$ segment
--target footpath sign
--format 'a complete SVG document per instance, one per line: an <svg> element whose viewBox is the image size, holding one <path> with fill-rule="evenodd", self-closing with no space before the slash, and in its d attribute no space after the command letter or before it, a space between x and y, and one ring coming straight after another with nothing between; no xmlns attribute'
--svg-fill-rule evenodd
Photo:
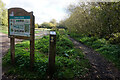
<svg viewBox="0 0 120 80"><path fill-rule="evenodd" d="M51 77L55 71L55 62L56 48L56 32L54 31L50 31L50 35L49 46L49 57L48 61L49 59L48 63L49 61L48 66L48 72L50 76Z"/></svg>
<svg viewBox="0 0 120 80"><path fill-rule="evenodd" d="M33 68L34 64L34 26L35 28L34 21L34 17L33 12L28 12L21 8L11 8L9 9L8 10L8 36L10 39L10 45L11 57L11 61L14 65L15 61L15 38L21 39L25 39L30 40L30 67Z"/></svg>

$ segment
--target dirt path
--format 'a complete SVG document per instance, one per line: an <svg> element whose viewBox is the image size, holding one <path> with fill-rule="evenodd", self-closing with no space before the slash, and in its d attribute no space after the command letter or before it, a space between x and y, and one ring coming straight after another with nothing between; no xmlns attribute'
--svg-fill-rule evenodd
<svg viewBox="0 0 120 80"><path fill-rule="evenodd" d="M70 40L74 43L75 47L81 49L86 56L87 59L89 60L92 67L90 70L90 79L95 80L97 79L95 78L99 78L105 80L103 79L107 80L111 79L110 80L112 79L113 80L119 80L120 78L120 72L115 68L113 64L109 62L102 56L98 53L96 52L92 49L88 47L83 44L82 44L79 42L78 42L72 38L69 37Z"/></svg>

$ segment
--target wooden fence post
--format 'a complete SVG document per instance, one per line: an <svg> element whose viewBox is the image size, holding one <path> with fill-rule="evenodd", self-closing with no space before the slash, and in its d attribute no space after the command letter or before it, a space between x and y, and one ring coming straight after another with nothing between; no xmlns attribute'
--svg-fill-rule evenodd
<svg viewBox="0 0 120 80"><path fill-rule="evenodd" d="M50 35L49 48L49 57L48 70L50 76L52 76L53 72L54 74L55 68L55 62L56 48L56 32L54 31L50 31Z"/></svg>

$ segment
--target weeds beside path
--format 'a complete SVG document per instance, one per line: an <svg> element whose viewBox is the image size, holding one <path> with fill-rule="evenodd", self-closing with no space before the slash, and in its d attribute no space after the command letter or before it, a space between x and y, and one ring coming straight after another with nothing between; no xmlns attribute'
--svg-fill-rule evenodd
<svg viewBox="0 0 120 80"><path fill-rule="evenodd" d="M116 69L112 63L108 61L102 56L98 53L96 52L92 49L88 47L83 44L82 44L79 42L78 42L72 38L70 37L68 38L74 43L75 47L81 49L86 56L86 58L90 61L92 68L90 70L90 79L94 80L94 79L98 78L107 79L114 79L115 80L120 78L120 71L119 73L118 69Z"/></svg>

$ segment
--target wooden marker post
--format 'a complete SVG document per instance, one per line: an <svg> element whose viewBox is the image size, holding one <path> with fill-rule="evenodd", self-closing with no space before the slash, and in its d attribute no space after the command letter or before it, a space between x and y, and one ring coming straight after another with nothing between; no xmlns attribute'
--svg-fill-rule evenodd
<svg viewBox="0 0 120 80"><path fill-rule="evenodd" d="M54 73L55 69L55 62L56 48L56 32L54 31L50 31L50 35L49 48L49 58L48 71L50 76Z"/></svg>
<svg viewBox="0 0 120 80"><path fill-rule="evenodd" d="M34 21L34 17L33 12L28 12L21 8L12 8L8 9L8 36L10 39L10 48L11 56L11 60L14 65L15 61L15 38L22 39L26 39L30 40L30 65L31 69L33 68L34 64L34 27L35 29Z"/></svg>

